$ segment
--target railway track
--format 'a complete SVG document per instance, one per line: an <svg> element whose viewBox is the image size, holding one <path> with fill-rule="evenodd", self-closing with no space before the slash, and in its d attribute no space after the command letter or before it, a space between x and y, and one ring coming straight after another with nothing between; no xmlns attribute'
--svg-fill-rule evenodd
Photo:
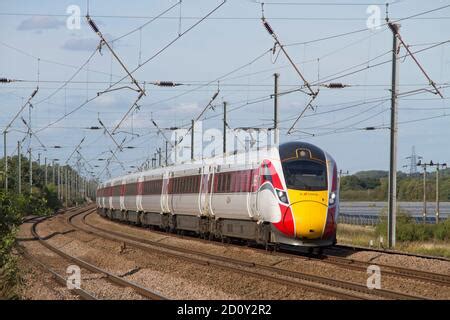
<svg viewBox="0 0 450 320"><path fill-rule="evenodd" d="M400 277L408 279L412 279L428 283L432 283L443 286L450 287L450 276L444 274L440 274L419 270L413 269L397 266L379 263L369 262L348 258L345 258L334 256L327 255L321 260L335 265L348 267L353 269L366 270L369 265L375 264L381 268L383 274L387 275Z"/></svg>
<svg viewBox="0 0 450 320"><path fill-rule="evenodd" d="M297 258L307 261L316 260L333 265L363 272L366 272L368 266L375 264L380 267L383 275L399 278L416 280L425 283L431 283L442 286L450 287L450 276L445 274L440 274L414 269L398 266L380 263L370 262L349 258L339 256L337 254L324 254L318 255L301 253L297 252L293 253L287 251L283 252L275 252L272 254L288 258ZM362 251L367 249L360 247L350 247L339 245L338 244L337 249L329 248L325 250L330 251L343 250L346 250L346 252L358 250ZM433 257L417 255L395 251L388 251L389 254L399 254L423 258L433 258ZM194 239L201 242L209 243L212 241L194 237L189 237L190 239ZM374 249L368 251L373 251L382 253L386 253L385 250L380 250ZM154 232L162 234L166 234L166 232L151 230ZM173 234L174 237L184 238L184 236ZM444 258L439 260L449 261ZM130 227L137 228L137 227L130 225ZM228 244L221 244L226 246Z"/></svg>
<svg viewBox="0 0 450 320"><path fill-rule="evenodd" d="M17 245L16 247L19 253L25 258L31 262L39 266L43 271L51 274L52 278L62 286L66 286L67 280L62 276L55 271L49 266L31 255L26 249L26 248L21 245ZM80 297L80 299L85 300L98 300L98 298L92 293L84 289L80 288L75 288L70 291Z"/></svg>
<svg viewBox="0 0 450 320"><path fill-rule="evenodd" d="M290 286L294 285L313 290L322 293L335 296L341 299L367 299L374 296L378 298L393 299L425 299L422 297L414 296L393 291L381 289L377 290L370 290L364 285L309 274L241 260L174 246L136 237L130 235L101 228L88 223L86 217L96 211L93 210L89 212L79 213L73 214L67 217L67 222L73 227L82 231L115 241L123 242L130 246L146 251L158 252L191 262L206 265L211 265L247 275L261 278ZM82 224L92 230L89 230L84 227L80 227L73 222L74 218L81 215Z"/></svg>
<svg viewBox="0 0 450 320"><path fill-rule="evenodd" d="M347 252L368 251L381 253L385 254L396 255L400 255L421 258L439 260L443 261L450 262L450 259L445 257L433 256L406 252L389 249L381 249L364 247L360 246L350 245L346 245L340 244L342 245L335 245L332 250L336 251L337 252L342 251Z"/></svg>
<svg viewBox="0 0 450 320"><path fill-rule="evenodd" d="M39 220L32 222L31 231L32 236L43 246L48 249L55 253L59 256L71 262L92 272L103 274L106 278L106 280L117 285L124 287L128 287L132 289L137 293L142 296L152 300L163 300L167 299L167 298L156 292L146 288L140 285L122 278L96 266L76 257L66 253L51 244L38 234L37 228L39 224L45 221L51 217L46 217ZM77 212L74 214L81 214L92 210L92 208L84 208ZM51 275L54 275L53 271ZM46 269L50 271L49 268ZM59 276L56 278L59 279Z"/></svg>

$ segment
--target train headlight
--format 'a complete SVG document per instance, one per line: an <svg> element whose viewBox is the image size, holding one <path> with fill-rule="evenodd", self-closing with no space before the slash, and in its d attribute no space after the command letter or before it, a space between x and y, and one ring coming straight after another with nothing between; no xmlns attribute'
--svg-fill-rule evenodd
<svg viewBox="0 0 450 320"><path fill-rule="evenodd" d="M288 204L288 201L286 192L282 190L276 190L277 195L280 201L286 204Z"/></svg>
<svg viewBox="0 0 450 320"><path fill-rule="evenodd" d="M331 191L329 199L329 204L332 205L335 203L336 199L336 195L333 191L332 193Z"/></svg>

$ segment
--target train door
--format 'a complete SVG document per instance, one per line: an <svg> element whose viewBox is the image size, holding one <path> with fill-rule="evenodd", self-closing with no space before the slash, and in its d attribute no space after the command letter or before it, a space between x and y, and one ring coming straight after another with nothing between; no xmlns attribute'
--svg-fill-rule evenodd
<svg viewBox="0 0 450 320"><path fill-rule="evenodd" d="M250 191L248 194L248 202L249 216L253 218L258 216L257 200L258 192L260 181L260 175L259 168L257 167L250 170L250 176L249 174L250 184Z"/></svg>
<svg viewBox="0 0 450 320"><path fill-rule="evenodd" d="M210 180L212 176L212 167L210 166L205 166L202 168L201 177L199 195L199 207L201 215L208 215L209 211L209 196L208 198L209 190L208 185Z"/></svg>
<svg viewBox="0 0 450 320"><path fill-rule="evenodd" d="M137 211L144 211L143 208L142 203L142 199L144 183L144 176L140 175L142 176L139 176L137 181L136 196L136 205Z"/></svg>
<svg viewBox="0 0 450 320"><path fill-rule="evenodd" d="M126 179L122 180L120 187L120 210L126 210L125 205L125 191Z"/></svg>
<svg viewBox="0 0 450 320"><path fill-rule="evenodd" d="M161 212L170 212L169 203L169 185L170 171L165 171L162 178L163 179L162 181L161 200Z"/></svg>
<svg viewBox="0 0 450 320"><path fill-rule="evenodd" d="M108 200L109 208L112 209L113 209L113 194L114 188L113 183L110 183L110 186L108 188Z"/></svg>
<svg viewBox="0 0 450 320"><path fill-rule="evenodd" d="M170 213L174 214L174 207L173 203L174 199L174 191L173 186L174 172L169 172L167 179L168 181L168 208Z"/></svg>
<svg viewBox="0 0 450 320"><path fill-rule="evenodd" d="M215 178L217 169L217 166L213 165L211 165L210 167L209 165L208 184L208 190L209 194L207 196L208 200L208 211L209 215L214 216L213 207L213 199L215 180L214 182Z"/></svg>

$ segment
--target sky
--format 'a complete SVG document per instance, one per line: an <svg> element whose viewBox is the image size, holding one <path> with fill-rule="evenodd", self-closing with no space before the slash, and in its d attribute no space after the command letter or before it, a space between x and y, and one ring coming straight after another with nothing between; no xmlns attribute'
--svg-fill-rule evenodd
<svg viewBox="0 0 450 320"><path fill-rule="evenodd" d="M312 105L298 121L289 135L288 131L311 97L295 89L303 88L304 82L278 46L274 49L274 41L261 23L261 4L251 0L198 0L138 1L85 0L81 1L41 0L0 1L0 78L22 80L0 84L0 127L3 131L38 86L38 91L24 110L8 129L7 151L9 155L16 154L17 141L24 139L27 128L19 117L22 116L45 147L35 138L23 140L23 152L31 145L33 158L59 159L59 163L83 161L84 170L101 173L100 180L106 179L105 161L122 141L127 148L116 152L117 157L108 168L113 177L132 170L165 145L163 136L152 123L152 119L162 128L189 126L218 90L217 97L201 118L203 128L222 130L223 102L227 102L227 122L230 128L247 127L267 128L273 126L273 108L274 72L279 77L279 113L281 142L300 140L317 145L334 157L340 169L351 173L363 170L389 170L389 143L392 33L385 23L385 2L357 1L265 1L264 15L301 74L318 94ZM450 71L450 1L391 1L387 9L391 21L401 19L400 35L414 55L445 98L440 98L404 47L399 47L398 152L398 169L404 171L413 147L427 161L450 163ZM113 140L104 130L89 130L93 126L100 126L98 119L111 131L125 115L139 95L127 74L105 45L96 50L101 40L85 21L88 9L91 17L126 68L145 90L146 94L117 130ZM368 29L375 12L379 9L381 27ZM172 81L182 85L167 88L153 85L159 81ZM73 23L73 8L80 10L79 28ZM326 88L329 83L342 83L346 87L339 89ZM78 153L69 157L84 137ZM116 90L103 93L111 85ZM216 8L206 19L200 20Z"/></svg>

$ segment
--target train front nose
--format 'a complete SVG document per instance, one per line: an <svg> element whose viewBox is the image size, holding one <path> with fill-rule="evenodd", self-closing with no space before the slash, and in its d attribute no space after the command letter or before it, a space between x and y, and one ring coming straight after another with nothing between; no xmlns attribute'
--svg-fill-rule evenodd
<svg viewBox="0 0 450 320"><path fill-rule="evenodd" d="M322 237L325 224L326 224L328 207L326 201L326 192L316 192L304 195L301 191L295 190L288 190L288 193L291 200L290 208L293 216L295 237L301 239L318 239Z"/></svg>

